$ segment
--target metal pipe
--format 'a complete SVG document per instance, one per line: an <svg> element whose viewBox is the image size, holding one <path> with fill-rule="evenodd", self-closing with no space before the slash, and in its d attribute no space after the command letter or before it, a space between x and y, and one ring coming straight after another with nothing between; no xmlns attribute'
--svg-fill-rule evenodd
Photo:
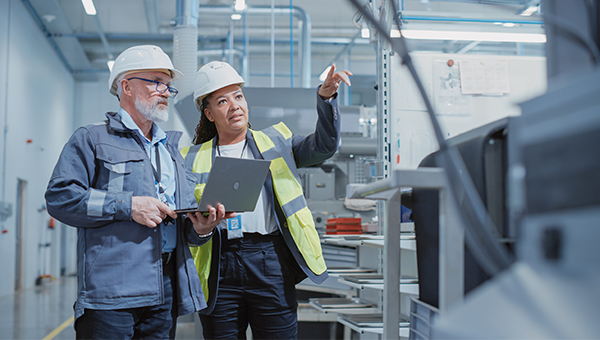
<svg viewBox="0 0 600 340"><path fill-rule="evenodd" d="M525 24L540 25L544 24L544 21L524 20L489 19L467 18L436 17L424 16L408 16L402 15L401 18L402 21L406 20L425 21L437 21L456 22L479 23L506 23Z"/></svg>
<svg viewBox="0 0 600 340"><path fill-rule="evenodd" d="M198 0L177 0L176 7L176 26L188 25L192 25L197 26L198 24L198 11L195 10L198 8Z"/></svg>
<svg viewBox="0 0 600 340"><path fill-rule="evenodd" d="M2 191L1 202L3 205L5 201L6 187L6 176L7 146L8 122L8 99L9 79L8 75L9 67L9 51L11 32L10 33L11 15L10 11L11 7L11 1L8 1L7 27L6 32L7 32L6 47L3 51L6 52L6 63L5 67L6 73L5 89L4 112L3 140L2 174ZM4 224L4 218L0 217L1 228L3 233L5 231Z"/></svg>
<svg viewBox="0 0 600 340"><path fill-rule="evenodd" d="M292 13L298 18L301 35L300 50L301 48L301 65L302 87L307 88L311 88L311 30L312 26L310 17L308 13L302 9L296 6L293 6ZM270 6L248 6L245 13L260 15L270 15L273 11L273 14L288 14L290 9L286 7L275 7L272 11ZM210 13L211 14L225 14L229 15L234 12L231 6L209 6L203 5L198 7L200 8L200 14Z"/></svg>
<svg viewBox="0 0 600 340"><path fill-rule="evenodd" d="M291 81L290 86L292 89L294 86L294 51L293 30L293 0L290 0L290 13L289 17L290 21L290 83Z"/></svg>
<svg viewBox="0 0 600 340"><path fill-rule="evenodd" d="M51 33L47 29L43 22L31 4L28 0L22 0L29 12L40 28L50 44L63 64L71 74L73 70L67 61L64 55L58 46Z"/></svg>
<svg viewBox="0 0 600 340"><path fill-rule="evenodd" d="M227 38L227 49L229 52L227 55L227 61L231 66L233 57L232 53L232 50L234 46L234 21L230 19L230 27Z"/></svg>
<svg viewBox="0 0 600 340"><path fill-rule="evenodd" d="M198 50L196 54L197 54L197 57L218 56L222 56L223 52L223 50L219 49L216 49L212 50ZM233 55L239 56L240 58L244 57L244 55L243 51L237 49L233 49L231 52L227 50L227 53L230 53Z"/></svg>
<svg viewBox="0 0 600 340"><path fill-rule="evenodd" d="M250 85L248 62L249 56L248 57L249 51L249 41L248 26L248 22L246 12L242 13L243 19L243 27L244 25L243 36L244 46L242 62L242 76L245 81L245 85L248 86Z"/></svg>
<svg viewBox="0 0 600 340"><path fill-rule="evenodd" d="M144 2L148 27L148 31L151 33L159 33L159 22L158 7L157 0L144 0Z"/></svg>
<svg viewBox="0 0 600 340"><path fill-rule="evenodd" d="M459 54L464 54L466 53L481 43L481 41L473 41L456 52L454 53Z"/></svg>
<svg viewBox="0 0 600 340"><path fill-rule="evenodd" d="M271 0L271 13L270 11L271 17L271 45L270 55L271 53L270 60L271 63L270 68L271 73L270 80L270 84L273 89L274 86L274 72L275 74L274 67L275 59L274 52L274 39L275 41L274 34L274 15L275 11L274 0Z"/></svg>
<svg viewBox="0 0 600 340"><path fill-rule="evenodd" d="M343 86L344 100L344 105L346 105L346 106L350 105L350 87L348 86ZM350 51L352 50L348 50L348 51L344 56L344 70L350 70Z"/></svg>
<svg viewBox="0 0 600 340"><path fill-rule="evenodd" d="M113 54L111 53L110 46L106 37L105 33L103 29L100 21L98 15L93 15L96 25L99 36L109 60L113 60Z"/></svg>

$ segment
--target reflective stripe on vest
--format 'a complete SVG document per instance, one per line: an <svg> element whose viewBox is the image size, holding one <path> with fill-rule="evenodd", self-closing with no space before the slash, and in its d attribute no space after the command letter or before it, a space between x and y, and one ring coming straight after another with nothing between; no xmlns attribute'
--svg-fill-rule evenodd
<svg viewBox="0 0 600 340"><path fill-rule="evenodd" d="M299 178L291 169L295 169L295 164L287 164L294 161L289 157L283 157L277 150L285 150L285 144L291 144L292 133L284 123L280 123L262 131L251 131L257 146L264 158L271 161L270 170L273 181L274 190L286 218L284 226L288 228L298 248L311 271L317 275L324 273L327 268L323 256L319 237L315 227L313 217L306 204Z"/></svg>
<svg viewBox="0 0 600 340"><path fill-rule="evenodd" d="M198 203L199 202L206 184L212 164L212 140L201 144L182 148L181 153L186 163L186 167L192 170L196 175L197 179L194 193ZM190 249L199 277L205 299L208 303L209 299L209 294L208 279L210 274L211 264L213 239L211 239L200 247L191 246Z"/></svg>

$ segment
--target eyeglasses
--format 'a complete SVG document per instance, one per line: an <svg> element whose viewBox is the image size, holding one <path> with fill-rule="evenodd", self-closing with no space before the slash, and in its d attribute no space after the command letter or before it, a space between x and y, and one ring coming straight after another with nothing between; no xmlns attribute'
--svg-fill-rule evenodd
<svg viewBox="0 0 600 340"><path fill-rule="evenodd" d="M175 98L179 91L163 82L148 79L136 77L132 77L127 79L128 80L136 79L148 82L155 83L156 85L156 89L159 93L164 94L167 90L170 94L170 98Z"/></svg>

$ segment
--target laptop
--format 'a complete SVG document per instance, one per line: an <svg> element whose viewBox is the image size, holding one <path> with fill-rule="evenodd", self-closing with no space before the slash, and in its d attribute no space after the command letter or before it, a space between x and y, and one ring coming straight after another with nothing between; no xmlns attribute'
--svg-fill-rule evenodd
<svg viewBox="0 0 600 340"><path fill-rule="evenodd" d="M270 161L259 159L249 159L222 157L217 156L214 161L205 187L200 201L197 207L175 210L176 213L201 212L208 212L208 206L216 207L218 203L223 204L227 212L244 212L253 211L255 207L268 173Z"/></svg>

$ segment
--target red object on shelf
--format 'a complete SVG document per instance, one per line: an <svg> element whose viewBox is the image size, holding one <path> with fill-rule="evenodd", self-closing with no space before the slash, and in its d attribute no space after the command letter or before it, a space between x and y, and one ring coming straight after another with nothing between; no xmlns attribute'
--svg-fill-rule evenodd
<svg viewBox="0 0 600 340"><path fill-rule="evenodd" d="M363 234L362 231L326 231L326 234L329 235L361 235Z"/></svg>
<svg viewBox="0 0 600 340"><path fill-rule="evenodd" d="M327 219L326 223L329 224L360 224L361 222L361 218L330 218L332 219Z"/></svg>
<svg viewBox="0 0 600 340"><path fill-rule="evenodd" d="M337 234L362 234L362 229L361 218L333 218L327 220L326 225L326 234L334 235Z"/></svg>

